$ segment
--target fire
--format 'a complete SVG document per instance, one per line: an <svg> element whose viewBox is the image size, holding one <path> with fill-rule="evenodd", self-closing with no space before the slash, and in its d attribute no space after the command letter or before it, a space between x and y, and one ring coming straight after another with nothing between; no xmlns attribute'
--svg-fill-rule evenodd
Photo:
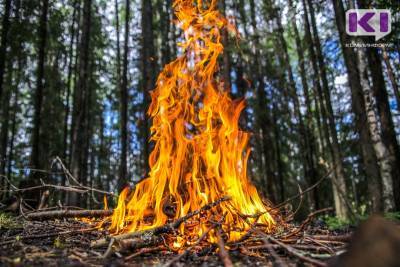
<svg viewBox="0 0 400 267"><path fill-rule="evenodd" d="M224 91L223 82L217 78L218 67L218 59L224 49L221 43L220 29L229 26L227 20L217 11L217 0L174 0L174 6L179 26L184 33L183 40L180 44L182 53L176 60L166 66L158 78L155 90L151 93L152 101L148 113L153 123L151 128L152 136L151 140L155 145L149 159L150 168L149 177L138 184L132 193L127 187L120 194L117 207L114 212L110 229L113 233L132 232L157 227L183 216L225 196L231 197L230 201L224 202L207 213L209 218L225 216L222 226L225 232L229 232L229 241L237 240L250 228L250 224L256 222L265 225L268 231L272 230L275 222L256 190L247 177L247 164L250 152L248 148L249 134L240 130L238 121L245 104L243 100L239 101L231 99L228 92ZM184 243L202 235L207 229L204 218L197 216L195 222L184 224L179 228L180 236L174 243L174 247L181 247ZM210 231L209 240L215 241L215 236ZM251 215L260 214L256 218Z"/></svg>

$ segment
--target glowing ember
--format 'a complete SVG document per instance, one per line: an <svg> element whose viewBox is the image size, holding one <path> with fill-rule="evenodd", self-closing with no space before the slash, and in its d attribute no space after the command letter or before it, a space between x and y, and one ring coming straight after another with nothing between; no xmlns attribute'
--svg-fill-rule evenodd
<svg viewBox="0 0 400 267"><path fill-rule="evenodd" d="M247 147L249 134L240 130L238 120L245 105L243 101L233 101L223 89L223 84L215 77L218 70L218 58L224 49L220 41L220 30L224 27L228 27L228 23L217 10L216 1L190 0L175 0L174 5L179 27L184 31L184 41L179 44L183 52L177 59L165 67L158 78L156 87L152 94L152 102L148 112L153 121L152 136L155 146L149 160L150 170L149 177L137 185L134 192L130 193L128 189L123 190L119 196L118 205L112 217L111 231L116 233L137 231L164 225L170 220L179 218L225 196L230 196L231 200L221 204L205 214L197 216L179 228L181 236L174 241L173 246L179 249L185 242L190 243L208 230L207 221L211 218L220 219L224 217L223 230L228 233L230 242L239 238L251 227L243 218L248 215L248 222L253 224L256 220L253 215L262 213L257 222L266 226L269 231L274 225L274 221L256 191L247 178L247 163L250 151ZM215 234L212 230L209 235L209 241L215 241Z"/></svg>

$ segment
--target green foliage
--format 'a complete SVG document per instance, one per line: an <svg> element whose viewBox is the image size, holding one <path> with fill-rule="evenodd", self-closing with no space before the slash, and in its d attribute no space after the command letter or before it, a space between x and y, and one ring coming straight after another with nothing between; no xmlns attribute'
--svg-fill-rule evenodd
<svg viewBox="0 0 400 267"><path fill-rule="evenodd" d="M365 214L356 214L357 218L357 222L356 220L348 220L350 221L342 220L334 216L325 216L324 215L323 220L327 226L330 230L342 230L352 226L356 226L360 224L362 222L367 220L370 216L370 215L363 213ZM384 218L388 220L396 222L400 222L400 212L388 212L383 215Z"/></svg>
<svg viewBox="0 0 400 267"><path fill-rule="evenodd" d="M64 248L64 245L61 240L60 237L57 237L54 241L53 245L54 245L55 248L59 248L60 249Z"/></svg>
<svg viewBox="0 0 400 267"><path fill-rule="evenodd" d="M400 222L400 212L388 212L390 213L386 213L384 216L386 219L397 222Z"/></svg>
<svg viewBox="0 0 400 267"><path fill-rule="evenodd" d="M0 229L15 229L21 227L21 224L17 221L15 217L13 217L10 215L6 213L1 213L0 211Z"/></svg>
<svg viewBox="0 0 400 267"><path fill-rule="evenodd" d="M327 226L330 230L342 230L346 228L351 225L350 221L340 219L335 216L325 216L323 219Z"/></svg>

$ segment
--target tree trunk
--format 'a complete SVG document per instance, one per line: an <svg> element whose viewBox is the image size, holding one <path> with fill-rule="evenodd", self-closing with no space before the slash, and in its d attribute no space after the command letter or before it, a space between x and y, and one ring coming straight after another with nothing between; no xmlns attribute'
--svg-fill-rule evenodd
<svg viewBox="0 0 400 267"><path fill-rule="evenodd" d="M300 149L300 158L301 158L304 171L304 177L309 180L310 185L316 183L317 179L317 173L316 168L313 161L313 155L314 151L310 146L309 136L307 134L308 131L305 126L303 116L300 109L300 103L297 91L289 56L287 44L283 34L284 32L283 26L282 26L279 14L275 13L274 16L277 21L278 49L282 53L281 58L281 63L286 70L287 78L288 82L287 85L288 89L288 93L293 103L294 109L294 113L296 117L298 124L298 141ZM312 205L317 211L320 207L320 202L318 193L317 189L312 191Z"/></svg>
<svg viewBox="0 0 400 267"><path fill-rule="evenodd" d="M274 154L269 145L273 143L270 134L271 119L270 110L268 106L267 98L265 90L265 84L262 75L261 57L259 49L260 45L259 36L254 35L253 39L252 50L251 52L254 57L254 64L250 67L252 75L253 87L255 91L254 94L256 98L255 116L256 130L258 137L256 141L259 143L259 148L258 159L259 161L261 181L266 184L268 197L272 202L276 202L277 198L276 181L276 177L269 163L274 161L273 158ZM250 8L250 24L254 32L257 28L256 15L256 8L254 0L249 0Z"/></svg>
<svg viewBox="0 0 400 267"><path fill-rule="evenodd" d="M153 25L153 15L152 2L147 0L142 0L142 17L141 21L142 31L142 44L141 42L142 50L142 85L144 98L143 105L143 110L147 111L149 107L151 101L150 96L150 91L154 89L156 78L156 70L154 38ZM150 153L150 147L149 143L151 134L150 133L150 122L147 118L145 113L143 120L142 126L143 138L143 161L144 169L147 176L148 170L149 172L148 160Z"/></svg>
<svg viewBox="0 0 400 267"><path fill-rule="evenodd" d="M17 127L17 115L19 104L19 93L20 95L19 87L20 81L21 83L22 69L23 69L22 64L23 57L19 52L16 56L17 60L17 71L16 69L17 75L15 81L14 101L11 110L12 117L11 120L11 135L9 141L9 148L7 166L7 171L5 175L11 179L12 179L12 167L14 155L14 144L16 135ZM20 24L21 1L17 0L15 3L15 21ZM18 51L22 49L22 44L21 41L17 47ZM4 188L6 191L9 186L7 182ZM19 35L18 38L22 38ZM13 53L14 57L16 55Z"/></svg>
<svg viewBox="0 0 400 267"><path fill-rule="evenodd" d="M3 85L5 69L6 57L7 53L6 53L8 41L8 34L10 26L10 20L9 20L11 9L11 0L5 0L4 5L4 11L2 25L1 41L0 48L0 102L2 98L3 89Z"/></svg>
<svg viewBox="0 0 400 267"><path fill-rule="evenodd" d="M221 42L224 47L223 59L222 70L222 76L224 84L224 87L226 91L230 91L231 89L231 61L229 53L229 34L227 29L226 27L222 30L221 34L222 36ZM220 0L219 2L222 15L226 17L226 1L224 0Z"/></svg>
<svg viewBox="0 0 400 267"><path fill-rule="evenodd" d="M329 135L332 139L327 141L329 142L331 147L333 160L335 168L336 179L334 182L333 186L337 192L334 196L335 202L335 209L338 216L343 219L348 219L350 210L348 206L349 204L347 198L348 195L344 170L342 153L340 147L337 135L336 127L336 123L334 118L334 114L331 102L330 89L327 76L323 53L316 22L315 13L313 5L311 1L307 0L307 2L310 12L311 23L314 36L313 42L315 49L318 62L319 72L320 79L322 83L322 93L321 106L324 106L326 114L329 131Z"/></svg>
<svg viewBox="0 0 400 267"><path fill-rule="evenodd" d="M359 61L363 61L361 66L365 67L365 60L367 60L371 75L372 81L372 86L367 87L369 91L364 91L364 96L368 109L368 104L371 109L367 111L376 117L367 116L369 120L374 120L370 127L371 135L374 141L374 147L377 154L380 161L381 175L382 176L384 209L387 211L393 210L395 205L400 210L400 167L400 148L397 139L388 97L380 56L377 48L368 48L365 50L358 49ZM371 4L371 0L359 2L359 8L369 8ZM379 115L381 133L379 130L378 120L375 113L375 105ZM373 42L373 38L365 38L369 40ZM376 98L373 102L372 94ZM367 68L364 73L367 75ZM365 82L369 85L367 79ZM363 76L360 80L363 81Z"/></svg>
<svg viewBox="0 0 400 267"><path fill-rule="evenodd" d="M104 105L103 105L101 113L99 129L99 148L97 158L98 156L97 164L97 168L98 172L97 179L98 180L97 185L101 191L108 187L103 185L108 182L105 178L105 174L106 174L105 170L106 166L105 164L107 157L106 140L105 142L106 137L105 134L105 123L104 118L105 116Z"/></svg>
<svg viewBox="0 0 400 267"><path fill-rule="evenodd" d="M369 192L372 204L372 210L378 212L382 210L382 200L379 168L377 164L377 157L376 157L368 127L365 127L365 123L367 119L362 86L361 85L359 71L357 64L357 57L352 48L346 46L346 44L351 43L351 38L346 34L345 27L345 12L342 0L332 0L335 13L336 22L339 33L341 45L345 62L352 99L352 107L355 117L356 128L359 134L359 141L364 168L367 177Z"/></svg>
<svg viewBox="0 0 400 267"><path fill-rule="evenodd" d="M92 108L93 99L96 93L95 89L92 85L94 84L93 73L93 61L91 60L91 56L89 56L88 68L87 72L88 74L86 92L84 109L85 111L84 119L83 136L84 142L82 146L82 159L80 163L80 180L82 184L87 186L91 180L91 176L89 179L89 165L90 153L94 153L91 149L92 132L94 121ZM86 206L88 205L88 195L82 195L83 199L82 203Z"/></svg>
<svg viewBox="0 0 400 267"><path fill-rule="evenodd" d="M398 84L394 73L393 68L386 50L387 49L383 48L382 51L383 58L386 66L388 76L392 86L395 96L397 104L397 108L400 113L400 93Z"/></svg>
<svg viewBox="0 0 400 267"><path fill-rule="evenodd" d="M42 106L44 91L44 85L45 81L44 72L46 57L47 31L48 14L49 0L41 0L41 12L39 28L38 57L37 73L36 90L34 98L34 111L33 124L32 141L31 164L30 168L37 169L41 169L42 167L40 145L40 137L42 125ZM35 171L31 171L31 179L35 184L39 182L36 178Z"/></svg>
<svg viewBox="0 0 400 267"><path fill-rule="evenodd" d="M275 137L274 139L275 141L275 150L276 156L275 154L277 169L277 175L279 186L279 191L280 199L279 197L280 202L284 202L286 198L285 194L286 194L285 186L284 181L284 166L282 158L281 149L281 144L279 136L278 122L277 117L278 109L275 103L273 106L272 116L273 122L273 129Z"/></svg>
<svg viewBox="0 0 400 267"><path fill-rule="evenodd" d="M129 39L129 33L130 11L130 0L126 0L125 25L124 53L123 62L123 70L122 81L120 89L120 114L121 144L120 172L119 179L119 190L127 183L127 173L128 139L128 73Z"/></svg>
<svg viewBox="0 0 400 267"><path fill-rule="evenodd" d="M391 167L392 171L391 175L393 179L394 198L397 210L400 210L400 168L397 167L400 166L400 148L398 143L394 124L390 107L389 99L386 87L381 60L378 51L374 48L370 48L367 52L369 65L371 70L373 86L372 88L376 101L382 129L382 141L388 149L392 163Z"/></svg>
<svg viewBox="0 0 400 267"><path fill-rule="evenodd" d="M14 146L17 129L17 115L19 103L19 89L18 85L20 80L22 65L19 58L18 67L18 76L16 80L16 86L15 90L14 101L12 109L11 131L11 134L9 142L9 151L8 160L7 175L11 177L12 168L12 164L14 156Z"/></svg>
<svg viewBox="0 0 400 267"><path fill-rule="evenodd" d="M76 43L76 51L74 59L73 74L73 83L74 85L72 89L72 103L71 120L70 131L69 141L68 147L69 155L67 163L67 166L71 167L71 161L73 145L72 139L73 140L75 126L76 122L76 118L74 114L75 110L75 106L76 100L79 97L80 91L77 90L77 85L79 78L79 73L80 65L79 67L80 57L81 37L82 15L82 4L80 0L78 0L77 7L77 28L75 41Z"/></svg>
<svg viewBox="0 0 400 267"><path fill-rule="evenodd" d="M171 23L170 16L172 5L171 0L158 0L157 2L159 14L160 16L160 24L161 46L161 62L162 66L166 66L165 65L170 63L171 61L171 54L170 39Z"/></svg>
<svg viewBox="0 0 400 267"><path fill-rule="evenodd" d="M78 181L82 181L85 176L85 170L81 167L84 162L84 151L83 147L85 143L85 133L84 133L86 117L86 108L88 89L89 66L91 19L91 12L92 0L85 0L83 7L83 18L82 33L79 48L79 75L76 87L76 93L74 98L73 115L72 141L71 139L72 146L71 153L71 173ZM68 202L71 205L78 205L79 203L78 195L75 193L71 193Z"/></svg>
<svg viewBox="0 0 400 267"><path fill-rule="evenodd" d="M306 132L307 140L307 145L306 150L307 148L309 154L307 159L308 161L308 165L314 169L315 174L317 173L317 169L318 149L316 145L316 140L313 129L315 129L314 121L313 121L311 101L308 83L306 74L305 61L303 53L303 47L300 36L298 30L297 25L295 20L292 20L292 27L294 31L295 36L296 50L298 57L299 61L298 66L299 64L299 73L301 78L303 93L305 98L306 110L306 122L304 126ZM289 6L292 6L291 2Z"/></svg>
<svg viewBox="0 0 400 267"><path fill-rule="evenodd" d="M65 100L65 104L64 125L63 148L63 161L67 161L68 146L69 126L68 124L70 112L70 105L71 91L73 72L74 48L75 36L75 32L77 20L77 10L79 7L78 1L76 0L74 2L73 8L72 21L70 29L70 41L69 45L68 66L68 72L66 89ZM65 185L65 180L64 178L62 184Z"/></svg>
<svg viewBox="0 0 400 267"><path fill-rule="evenodd" d="M8 64L7 87L5 87L2 104L2 116L0 136L0 185L3 186L3 179L2 175L6 176L6 167L9 160L7 157L8 146L9 130L10 109L11 93L12 93L13 75L12 63L10 60Z"/></svg>
<svg viewBox="0 0 400 267"><path fill-rule="evenodd" d="M367 126L370 132L370 134L379 165L380 173L382 181L382 194L384 211L392 211L394 207L393 185L392 172L392 159L386 146L383 142L380 134L378 117L375 112L375 105L374 105L372 92L369 85L367 65L366 60L366 54L364 50L358 47L357 51L358 63L360 74L360 80L364 95L365 106L367 118Z"/></svg>
<svg viewBox="0 0 400 267"><path fill-rule="evenodd" d="M117 76L116 74L117 79L116 84L117 82L117 89L118 87L121 91L121 57L120 38L120 31L119 8L119 0L115 0L115 9L116 25L117 45L116 49L117 54L116 57L117 65L116 63L117 71Z"/></svg>

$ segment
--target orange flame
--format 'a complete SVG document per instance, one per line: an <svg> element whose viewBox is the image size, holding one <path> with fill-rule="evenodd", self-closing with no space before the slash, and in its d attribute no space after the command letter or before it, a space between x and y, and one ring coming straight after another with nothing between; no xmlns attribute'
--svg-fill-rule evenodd
<svg viewBox="0 0 400 267"><path fill-rule="evenodd" d="M171 217L177 219L225 196L231 196L231 201L223 203L213 210L219 214L226 214L223 225L229 233L229 240L238 240L250 226L240 217L246 215L263 214L257 220L271 230L275 223L256 191L247 178L247 163L250 152L248 148L249 134L240 130L238 120L245 105L244 101L233 101L228 93L223 91L223 84L215 77L218 70L218 59L224 48L221 42L220 30L224 27L229 27L226 19L217 11L216 0L175 0L174 5L179 27L184 31L184 41L179 44L183 51L177 59L166 66L158 78L155 90L151 93L152 102L148 112L154 122L151 128L152 140L156 145L149 158L150 170L149 177L137 185L134 192L130 193L128 189L124 189L119 197L118 204L112 217L111 232L131 232L165 225ZM199 236L207 230L203 223L192 226L182 225L179 230L183 235ZM165 211L166 206L172 207L172 214Z"/></svg>

